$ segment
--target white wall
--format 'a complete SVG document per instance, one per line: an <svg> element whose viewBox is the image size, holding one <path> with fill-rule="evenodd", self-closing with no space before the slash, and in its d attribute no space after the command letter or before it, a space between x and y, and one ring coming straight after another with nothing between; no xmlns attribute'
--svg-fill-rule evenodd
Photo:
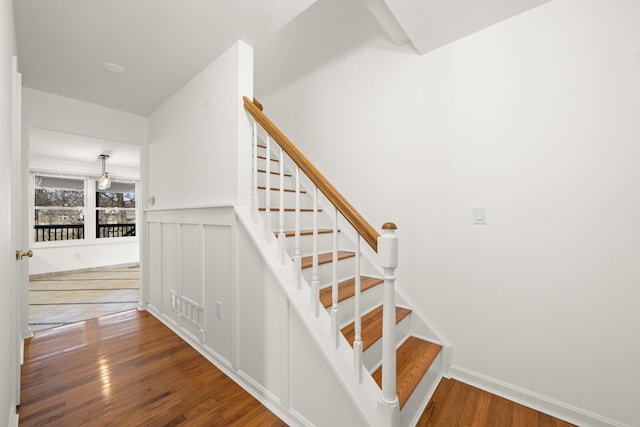
<svg viewBox="0 0 640 427"><path fill-rule="evenodd" d="M27 153L31 136L39 136L46 132L61 134L68 134L79 143L93 144L97 138L111 144L118 145L130 144L143 147L146 143L147 121L144 117L57 95L24 87L23 92L23 149ZM114 265L135 263L139 261L139 245L137 239L126 239L118 242L98 243L94 241L66 242L45 247L41 244L33 246L34 256L30 261L29 269L30 275ZM24 163L23 168L35 167L51 171L83 173L87 173L87 165L71 162L47 161L39 158L30 163ZM120 175L132 174L130 169L113 170ZM24 209L29 210L28 203Z"/></svg>
<svg viewBox="0 0 640 427"><path fill-rule="evenodd" d="M0 422L9 426L17 425L15 392L16 352L16 346L18 334L15 285L13 274L14 266L13 254L16 249L12 247L11 234L11 201L12 141L12 57L16 52L12 2L8 0L1 0L0 5L0 187L0 269L3 273L0 279L0 286L8 293L6 298L0 298L0 322L3 326L0 331L0 379Z"/></svg>
<svg viewBox="0 0 640 427"><path fill-rule="evenodd" d="M92 138L96 138L123 143L138 145L145 145L147 137L147 121L144 117L82 101L32 89L25 87L23 91L23 128L33 127L63 132ZM23 138L27 136L28 132L23 132Z"/></svg>
<svg viewBox="0 0 640 427"><path fill-rule="evenodd" d="M148 196L155 199L155 208L191 207L235 203L238 199L238 164L235 160L239 155L238 141L241 133L239 118L244 119L242 96L252 94L253 51L249 46L242 42L237 42L159 107L149 118L148 175Z"/></svg>
<svg viewBox="0 0 640 427"><path fill-rule="evenodd" d="M95 241L82 243L64 242L55 246L34 246L34 257L30 260L29 271L30 275L96 268L106 266L133 264L139 262L139 243L137 238L121 238L127 241L115 241L111 239L107 242L99 242Z"/></svg>
<svg viewBox="0 0 640 427"><path fill-rule="evenodd" d="M636 410L640 352L637 335L640 318L640 254L638 218L640 199L632 183L639 182L640 130L640 50L639 3L629 0L612 3L601 0L557 0L420 57L408 47L394 48L358 1L347 7L334 0L321 0L270 40L256 47L256 95L265 106L265 111L375 227L390 219L398 224L401 243L398 282L413 304L453 344L453 374L527 401L594 422L640 425L640 413ZM471 206L487 206L488 225L472 226ZM292 64L287 70L277 74L280 64Z"/></svg>

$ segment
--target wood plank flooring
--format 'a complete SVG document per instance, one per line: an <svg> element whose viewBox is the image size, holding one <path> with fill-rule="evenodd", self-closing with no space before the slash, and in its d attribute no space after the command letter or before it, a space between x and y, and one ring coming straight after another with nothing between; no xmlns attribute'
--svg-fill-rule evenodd
<svg viewBox="0 0 640 427"><path fill-rule="evenodd" d="M19 409L20 426L194 426L283 426L287 425L225 375L149 313L133 310L36 333L34 337L25 342L25 363L22 369L22 403ZM417 427L448 427L463 426L486 427L571 427L568 423L454 380L443 379L419 421Z"/></svg>
<svg viewBox="0 0 640 427"><path fill-rule="evenodd" d="M439 385L416 426L421 427L440 427L453 426L490 427L575 427L574 425L479 389L452 379L443 379Z"/></svg>
<svg viewBox="0 0 640 427"><path fill-rule="evenodd" d="M22 370L22 403L19 409L20 426L172 426L178 425L205 426L286 426L283 422L154 317L147 313L134 310L37 333L25 343L25 363Z"/></svg>

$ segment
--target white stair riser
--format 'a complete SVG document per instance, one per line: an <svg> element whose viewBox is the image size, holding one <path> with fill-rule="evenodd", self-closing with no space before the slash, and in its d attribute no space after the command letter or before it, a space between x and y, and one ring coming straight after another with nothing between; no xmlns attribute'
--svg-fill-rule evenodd
<svg viewBox="0 0 640 427"><path fill-rule="evenodd" d="M284 176L284 185L286 189L295 189L295 177L291 176L292 177ZM279 187L280 175L271 173L270 178L270 187ZM266 173L262 172L259 172L257 177L259 186L266 186ZM272 172L279 172L275 169L272 169ZM262 168L258 169L266 170Z"/></svg>
<svg viewBox="0 0 640 427"><path fill-rule="evenodd" d="M383 284L379 284L361 293L360 304L361 308L361 312L367 312L380 305L380 303L383 299L384 289ZM344 326L352 322L354 318L354 304L355 298L352 297L339 302L338 324Z"/></svg>
<svg viewBox="0 0 640 427"><path fill-rule="evenodd" d="M318 253L327 252L331 252L333 249L333 233L325 233L321 234L318 234ZM300 254L308 254L313 253L313 234L302 236L300 236ZM345 251L354 249L350 247L350 242L345 242L346 239L338 232L338 250ZM295 237L287 237L286 243L287 253L292 257L295 253L295 247L296 241Z"/></svg>
<svg viewBox="0 0 640 427"><path fill-rule="evenodd" d="M311 230L313 227L313 212L300 212L300 230ZM291 231L295 230L295 212L290 212L284 211L284 227L285 231ZM318 212L318 229L332 229L333 225L331 219L323 212ZM272 211L270 215L272 227L270 228L274 231L279 230L280 212Z"/></svg>
<svg viewBox="0 0 640 427"><path fill-rule="evenodd" d="M270 208L274 209L280 207L280 195L279 191L275 190L270 190ZM288 192L284 192L284 208L295 208L295 193ZM313 209L313 201L311 197L300 197L300 207L304 208ZM266 205L266 190L258 190L259 202L259 206L264 208Z"/></svg>
<svg viewBox="0 0 640 427"><path fill-rule="evenodd" d="M380 366L382 359L382 339L380 339L366 350L363 355L363 361L366 368L371 374ZM410 334L411 314L410 314L396 325L396 349Z"/></svg>
<svg viewBox="0 0 640 427"><path fill-rule="evenodd" d="M338 278L349 277L354 275L355 269L355 257L345 259L338 261ZM319 283L322 284L330 283L332 280L332 262L331 262L318 266ZM309 284L311 284L312 274L312 267L310 267L302 270L303 276Z"/></svg>

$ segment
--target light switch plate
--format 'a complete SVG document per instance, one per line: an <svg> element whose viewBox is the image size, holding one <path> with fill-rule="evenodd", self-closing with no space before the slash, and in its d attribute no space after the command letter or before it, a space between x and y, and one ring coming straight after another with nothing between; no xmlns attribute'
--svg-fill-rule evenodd
<svg viewBox="0 0 640 427"><path fill-rule="evenodd" d="M473 224L478 225L485 225L487 224L486 213L486 207L482 206L476 206L472 208L473 216Z"/></svg>

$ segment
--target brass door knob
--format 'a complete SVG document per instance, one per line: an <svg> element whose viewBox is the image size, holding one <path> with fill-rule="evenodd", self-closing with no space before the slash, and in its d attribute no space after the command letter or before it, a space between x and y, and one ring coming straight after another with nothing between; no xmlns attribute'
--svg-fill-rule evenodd
<svg viewBox="0 0 640 427"><path fill-rule="evenodd" d="M17 250L16 253L16 260L20 260L24 257L29 257L30 259L33 255L33 251L31 250L25 251Z"/></svg>

